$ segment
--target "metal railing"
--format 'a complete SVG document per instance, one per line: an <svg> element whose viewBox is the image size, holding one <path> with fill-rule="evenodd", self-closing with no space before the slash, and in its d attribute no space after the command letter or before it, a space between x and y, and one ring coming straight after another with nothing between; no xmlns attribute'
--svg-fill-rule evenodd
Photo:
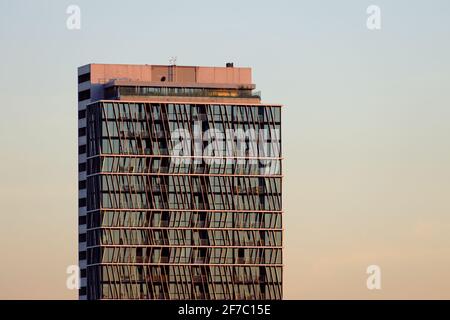
<svg viewBox="0 0 450 320"><path fill-rule="evenodd" d="M243 90L215 90L209 89L187 88L153 87L118 87L117 94L119 97L122 96L170 96L193 97L205 97L228 98L250 98L261 99L261 91Z"/></svg>

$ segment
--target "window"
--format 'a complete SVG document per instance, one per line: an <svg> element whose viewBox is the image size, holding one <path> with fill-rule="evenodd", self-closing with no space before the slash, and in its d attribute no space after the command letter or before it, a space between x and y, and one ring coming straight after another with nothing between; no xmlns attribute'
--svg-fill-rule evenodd
<svg viewBox="0 0 450 320"><path fill-rule="evenodd" d="M90 89L86 89L88 90L85 90L78 92L78 101L81 101L85 100L90 99Z"/></svg>
<svg viewBox="0 0 450 320"><path fill-rule="evenodd" d="M86 216L79 216L79 220L78 221L80 225L86 224Z"/></svg>
<svg viewBox="0 0 450 320"><path fill-rule="evenodd" d="M274 121L278 123L281 121L281 108L277 107L275 107L273 108L274 116Z"/></svg>
<svg viewBox="0 0 450 320"><path fill-rule="evenodd" d="M78 147L79 154L87 153L86 152L86 145L82 145Z"/></svg>
<svg viewBox="0 0 450 320"><path fill-rule="evenodd" d="M85 207L86 205L86 198L80 198L79 201L79 207Z"/></svg>
<svg viewBox="0 0 450 320"><path fill-rule="evenodd" d="M86 164L85 162L83 163L79 163L78 167L79 171L79 172L86 171Z"/></svg>
<svg viewBox="0 0 450 320"><path fill-rule="evenodd" d="M86 128L84 127L83 128L79 128L78 131L79 138L80 137L82 137L86 135Z"/></svg>
<svg viewBox="0 0 450 320"><path fill-rule="evenodd" d="M86 180L80 180L79 183L79 190L84 189L86 189Z"/></svg>
<svg viewBox="0 0 450 320"><path fill-rule="evenodd" d="M86 258L86 251L80 251L79 254L79 260L85 260Z"/></svg>
<svg viewBox="0 0 450 320"><path fill-rule="evenodd" d="M86 242L86 233L82 233L80 234L79 235L79 242Z"/></svg>
<svg viewBox="0 0 450 320"><path fill-rule="evenodd" d="M78 113L78 118L79 120L87 118L86 117L86 111L85 109L83 110L79 110Z"/></svg>
<svg viewBox="0 0 450 320"><path fill-rule="evenodd" d="M86 74L79 75L78 78L78 84L88 81L90 81L90 73L84 73Z"/></svg>

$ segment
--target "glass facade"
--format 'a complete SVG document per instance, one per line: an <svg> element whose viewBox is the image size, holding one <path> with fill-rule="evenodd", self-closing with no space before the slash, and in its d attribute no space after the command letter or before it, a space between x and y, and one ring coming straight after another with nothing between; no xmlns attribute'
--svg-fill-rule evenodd
<svg viewBox="0 0 450 320"><path fill-rule="evenodd" d="M281 118L279 106L254 104L250 105L198 103L193 104L113 101L99 101L88 106L86 116L86 161L87 213L86 217L87 299L282 299L282 219ZM177 137L180 132L184 133L184 151L174 155L182 140ZM197 152L214 144L212 156ZM219 133L245 132L244 138L235 135L230 138ZM215 136L208 140L204 135L208 132L216 132ZM200 142L194 138L200 133Z"/></svg>
<svg viewBox="0 0 450 320"><path fill-rule="evenodd" d="M260 92L252 92L252 89L239 89L209 88L200 88L178 87L162 87L140 86L113 86L105 88L105 99L116 99L127 96L170 96L193 97L216 97L239 98L251 98L260 99L261 96Z"/></svg>

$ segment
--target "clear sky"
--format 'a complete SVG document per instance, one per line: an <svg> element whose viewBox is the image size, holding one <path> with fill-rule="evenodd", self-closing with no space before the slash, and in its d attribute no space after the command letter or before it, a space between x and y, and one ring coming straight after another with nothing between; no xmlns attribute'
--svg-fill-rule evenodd
<svg viewBox="0 0 450 320"><path fill-rule="evenodd" d="M1 101L0 134L0 298L75 298L77 293L66 288L66 266L77 263L77 134L76 67L89 63L167 64L170 56L177 56L179 65L224 65L228 62L253 68L253 78L265 101L284 104L283 117L285 239L284 244L284 292L287 299L341 298L450 298L450 2L446 0L414 1L398 0L220 1L42 1L2 0L0 4L0 93ZM379 264L382 274L382 290L369 291L366 287L366 267ZM370 31L366 28L367 8L372 3L381 7L381 30ZM81 30L68 30L66 9L71 3L81 7Z"/></svg>

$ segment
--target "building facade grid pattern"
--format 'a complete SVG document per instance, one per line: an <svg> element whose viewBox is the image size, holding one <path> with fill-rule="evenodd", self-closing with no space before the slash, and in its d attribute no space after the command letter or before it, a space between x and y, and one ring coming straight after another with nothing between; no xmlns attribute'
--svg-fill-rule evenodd
<svg viewBox="0 0 450 320"><path fill-rule="evenodd" d="M170 102L91 100L88 70L79 70L79 131L79 256L81 275L80 299L282 299L282 245L283 233L282 222L281 109L279 105L190 102L186 103ZM276 141L274 150L266 155L246 144L244 155L235 153L225 156L221 163L209 162L204 156L193 153L179 156L190 161L178 162L170 152L175 146L171 134L178 129L184 129L195 136L195 124L200 125L200 133L209 129L228 130L268 129L270 141ZM266 160L273 165L268 172L263 164ZM198 147L192 141L192 150Z"/></svg>

